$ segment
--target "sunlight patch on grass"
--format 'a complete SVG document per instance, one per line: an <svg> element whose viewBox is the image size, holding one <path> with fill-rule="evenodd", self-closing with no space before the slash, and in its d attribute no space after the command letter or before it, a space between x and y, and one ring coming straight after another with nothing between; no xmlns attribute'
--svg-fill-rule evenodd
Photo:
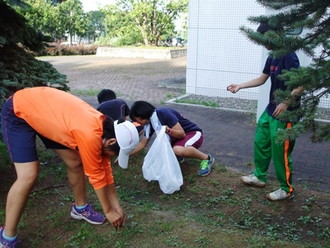
<svg viewBox="0 0 330 248"><path fill-rule="evenodd" d="M210 107L219 107L219 103L215 101L203 101L191 99L179 99L175 100L176 103L180 103L193 104L205 106Z"/></svg>
<svg viewBox="0 0 330 248"><path fill-rule="evenodd" d="M97 96L97 95L100 91L100 89L75 89L70 91L73 95L86 96Z"/></svg>

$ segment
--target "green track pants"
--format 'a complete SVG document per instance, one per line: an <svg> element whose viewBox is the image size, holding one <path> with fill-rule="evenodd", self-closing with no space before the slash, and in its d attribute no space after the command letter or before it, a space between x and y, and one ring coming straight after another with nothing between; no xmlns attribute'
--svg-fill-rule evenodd
<svg viewBox="0 0 330 248"><path fill-rule="evenodd" d="M274 164L276 175L282 189L289 193L289 194L293 192L292 181L292 175L293 165L292 161L291 154L293 150L295 141L286 140L282 143L276 142L276 135L278 129L282 129L291 128L292 124L279 121L275 119L266 112L268 111L264 111L258 121L254 143L254 157L255 169L254 174L260 181L266 182L267 178L267 174L269 165L272 158Z"/></svg>

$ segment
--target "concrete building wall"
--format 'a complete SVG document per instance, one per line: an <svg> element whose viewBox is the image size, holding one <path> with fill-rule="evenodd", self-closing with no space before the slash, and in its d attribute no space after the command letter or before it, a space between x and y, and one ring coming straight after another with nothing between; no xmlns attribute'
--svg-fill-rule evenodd
<svg viewBox="0 0 330 248"><path fill-rule="evenodd" d="M240 32L239 27L245 25L252 28L256 28L256 26L249 23L246 19L252 15L258 15L265 14L265 9L250 0L190 0L189 5L189 18L187 64L187 85L186 91L189 93L212 96L229 97L239 97L249 99L258 99L258 89L247 89L235 95L231 94L226 91L226 86L231 83L242 82L259 75L264 63L264 59L265 55L262 48L251 42Z"/></svg>

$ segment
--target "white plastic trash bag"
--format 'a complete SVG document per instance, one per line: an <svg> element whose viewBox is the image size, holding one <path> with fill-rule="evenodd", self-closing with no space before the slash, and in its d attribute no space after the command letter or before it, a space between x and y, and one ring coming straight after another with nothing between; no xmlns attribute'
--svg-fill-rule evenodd
<svg viewBox="0 0 330 248"><path fill-rule="evenodd" d="M145 156L142 168L144 178L149 182L155 180L159 182L160 188L164 194L171 194L179 190L183 183L183 179L181 169L177 159L171 146L168 136L165 132L165 126L162 126L161 130L157 134L157 135L146 156Z"/></svg>

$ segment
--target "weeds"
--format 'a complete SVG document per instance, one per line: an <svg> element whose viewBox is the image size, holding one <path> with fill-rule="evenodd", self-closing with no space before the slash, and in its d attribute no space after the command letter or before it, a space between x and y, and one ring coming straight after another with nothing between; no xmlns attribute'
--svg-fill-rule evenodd
<svg viewBox="0 0 330 248"><path fill-rule="evenodd" d="M76 247L105 248L109 247L126 248L132 248L205 247L248 247L252 248L273 247L306 248L313 247L330 247L330 229L328 225L330 195L297 187L301 194L292 200L280 202L269 202L263 197L273 186L271 181L267 189L259 189L243 186L239 181L239 174L218 165L208 177L197 177L196 172L196 164L194 160L187 160L182 166L184 184L181 190L171 195L162 194L157 182L148 182L143 178L141 167L143 160L144 153L131 157L129 168L125 171L116 164L112 164L119 198L127 217L125 227L117 231L108 223L101 226L94 226L82 221L75 221L70 218L70 210L73 199L71 190L67 182L65 166L59 162L55 154L49 151L41 151L40 156L41 160L44 164L40 166L40 174L34 192L31 196L19 226L19 235L24 247ZM2 187L0 197L0 223L4 224L6 191ZM88 200L97 211L101 211L101 207L92 188L88 186ZM13 174L13 168L5 167L2 159L0 165L2 172ZM8 189L13 180L6 178L4 187ZM57 185L64 185L60 187L51 187Z"/></svg>
<svg viewBox="0 0 330 248"><path fill-rule="evenodd" d="M3 166L10 164L10 160L9 155L6 148L5 144L2 142L0 142L0 158L2 162L0 164L0 169L2 165Z"/></svg>

